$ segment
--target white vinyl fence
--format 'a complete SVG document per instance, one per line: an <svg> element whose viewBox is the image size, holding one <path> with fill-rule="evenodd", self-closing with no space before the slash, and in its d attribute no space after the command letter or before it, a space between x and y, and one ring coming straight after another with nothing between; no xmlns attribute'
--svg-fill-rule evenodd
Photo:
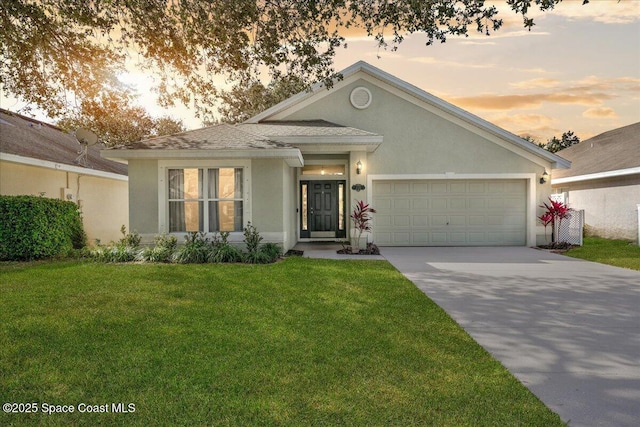
<svg viewBox="0 0 640 427"><path fill-rule="evenodd" d="M562 220L560 224L556 223L554 232L556 237L556 242L566 242L572 245L583 245L584 211L585 210L571 210L568 218Z"/></svg>

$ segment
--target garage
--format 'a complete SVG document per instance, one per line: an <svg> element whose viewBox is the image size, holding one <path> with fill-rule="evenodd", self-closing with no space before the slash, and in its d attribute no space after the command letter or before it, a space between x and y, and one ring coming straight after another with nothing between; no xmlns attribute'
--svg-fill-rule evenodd
<svg viewBox="0 0 640 427"><path fill-rule="evenodd" d="M523 179L471 179L467 180L373 180L372 205L378 212L374 215L373 234L373 241L380 246L524 246L526 242L526 196L527 182Z"/></svg>

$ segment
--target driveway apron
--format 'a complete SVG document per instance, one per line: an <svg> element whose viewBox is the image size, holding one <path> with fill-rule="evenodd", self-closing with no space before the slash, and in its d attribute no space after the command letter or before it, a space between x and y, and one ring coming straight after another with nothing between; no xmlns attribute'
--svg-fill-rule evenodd
<svg viewBox="0 0 640 427"><path fill-rule="evenodd" d="M383 256L449 314L481 345L497 359L552 410L571 426L640 426L640 272L580 260L523 247L495 248L399 248L385 247L382 251Z"/></svg>

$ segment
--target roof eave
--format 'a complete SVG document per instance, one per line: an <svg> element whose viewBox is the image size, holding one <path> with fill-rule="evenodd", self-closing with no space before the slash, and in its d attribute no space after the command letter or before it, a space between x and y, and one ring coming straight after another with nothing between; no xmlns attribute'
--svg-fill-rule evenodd
<svg viewBox="0 0 640 427"><path fill-rule="evenodd" d="M216 150L198 149L149 149L101 150L102 157L114 160L155 159L200 159L204 158L221 159L244 159L263 158L282 159L286 161L289 166L296 167L302 167L304 163L302 155L299 149L295 148L288 148L284 149L239 149L235 150L231 149Z"/></svg>
<svg viewBox="0 0 640 427"><path fill-rule="evenodd" d="M580 175L551 179L551 185L558 185L568 183L585 181L609 178L613 178L632 175L636 174L640 174L640 167L632 167L634 168L629 168L609 171Z"/></svg>

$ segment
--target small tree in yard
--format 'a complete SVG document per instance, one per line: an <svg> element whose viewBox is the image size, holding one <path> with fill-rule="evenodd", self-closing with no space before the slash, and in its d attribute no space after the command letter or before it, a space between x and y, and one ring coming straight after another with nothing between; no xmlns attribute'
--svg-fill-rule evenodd
<svg viewBox="0 0 640 427"><path fill-rule="evenodd" d="M355 230L357 231L357 235L356 242L358 248L360 248L360 241L361 237L364 232L369 232L372 230L370 221L373 218L369 215L377 211L368 204L361 200L356 202L356 206L350 216L353 222Z"/></svg>
<svg viewBox="0 0 640 427"><path fill-rule="evenodd" d="M549 197L549 203L544 203L539 207L547 209L541 216L537 217L541 221L545 228L545 238L547 225L551 225L552 229L552 243L555 243L555 226L557 222L559 228L563 219L567 219L569 216L572 209L562 202L555 201Z"/></svg>

